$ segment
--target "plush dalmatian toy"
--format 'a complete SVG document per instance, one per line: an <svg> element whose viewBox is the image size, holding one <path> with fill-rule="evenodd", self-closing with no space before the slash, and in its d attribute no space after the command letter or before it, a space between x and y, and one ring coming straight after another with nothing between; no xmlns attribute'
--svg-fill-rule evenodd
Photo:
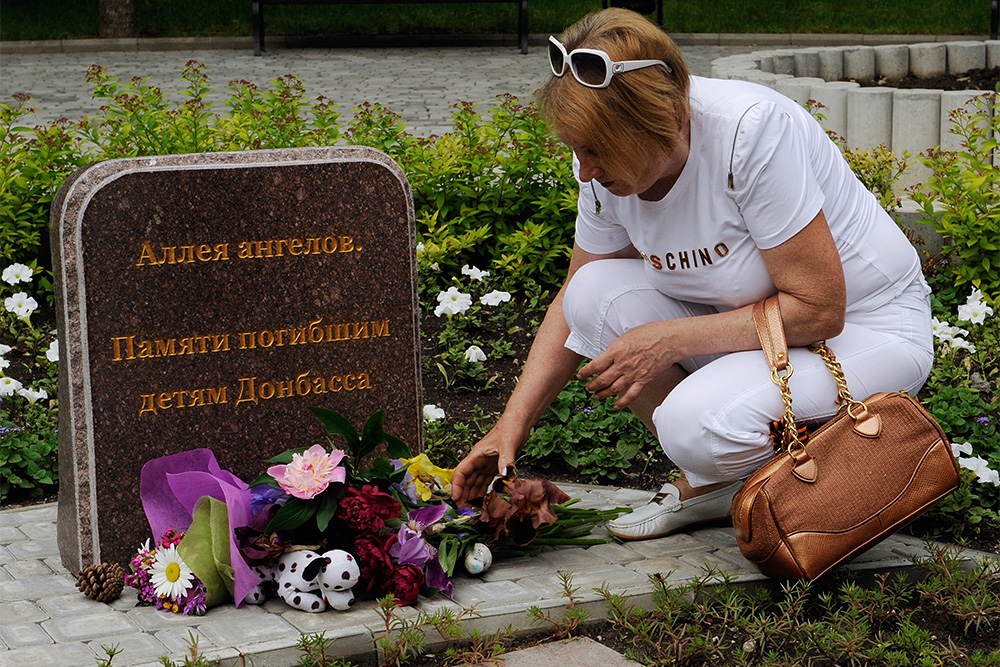
<svg viewBox="0 0 1000 667"><path fill-rule="evenodd" d="M354 596L350 589L358 582L360 570L353 556L343 550L331 550L321 555L312 551L300 550L284 552L274 567L254 567L255 571L261 576L262 581L243 601L248 604L261 604L267 597L268 590L274 590L291 607L309 612L322 612L329 606L339 610L347 610L354 602Z"/></svg>

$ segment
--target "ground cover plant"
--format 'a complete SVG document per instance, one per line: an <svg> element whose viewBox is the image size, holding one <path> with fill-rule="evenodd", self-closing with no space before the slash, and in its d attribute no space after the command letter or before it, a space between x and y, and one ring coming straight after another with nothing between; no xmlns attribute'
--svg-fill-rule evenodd
<svg viewBox="0 0 1000 667"><path fill-rule="evenodd" d="M532 106L504 96L487 112L463 103L456 106L454 131L442 137L409 136L398 115L377 104L365 105L345 124L331 100L309 98L300 79L283 76L265 90L243 81L229 84L230 98L216 109L204 100L210 82L202 66L193 62L184 69L187 102L172 106L150 80L117 81L95 66L86 78L106 106L96 118L24 129L17 123L31 103L23 94L0 105L0 270L0 346L0 504L49 496L56 487L56 376L51 273L46 242L49 205L59 184L76 168L98 159L155 154L341 144L373 145L401 164L411 181L416 209L427 451L441 466L452 466L492 424L515 382L535 329L560 282L571 239L575 200L567 150L550 137ZM1000 552L1000 438L996 429L1000 415L1000 321L995 264L963 222L973 220L980 233L997 238L998 204L994 196L997 167L980 153L997 147L983 118L955 119L968 147L957 155L932 153L924 156L935 175L928 196L938 198L928 220L956 241L942 257L925 257L925 270L934 289L936 364L920 397L948 432L963 468L962 487L922 520L916 530ZM722 653L744 665L765 657L776 665L809 658L763 648L821 647L816 664L866 664L860 656L874 655L884 664L998 664L969 658L971 650L928 642L925 627L937 617L926 611L873 624L867 606L853 607L834 591L828 601L802 602L811 594L795 589L777 600L739 603L754 611L776 610L799 626L819 613L840 614L833 628L810 626L812 634L762 637L751 652L713 646L711 637L680 634L699 618L664 611L665 617L689 619L669 631L623 607L618 621L681 646L688 664L712 664ZM572 385L565 390L534 431L519 467L547 478L656 488L674 469L634 419ZM997 595L995 573L979 574L979 584L941 586L930 598L972 612L962 620L996 623L991 600ZM851 155L852 164L888 208L894 205L891 187L899 158L884 150ZM497 643L480 637L467 664L486 661ZM847 631L870 633L843 647ZM995 124L997 100L990 96L988 110ZM668 657L646 656L652 665ZM942 555L948 574L957 575ZM923 598L912 592L906 603Z"/></svg>

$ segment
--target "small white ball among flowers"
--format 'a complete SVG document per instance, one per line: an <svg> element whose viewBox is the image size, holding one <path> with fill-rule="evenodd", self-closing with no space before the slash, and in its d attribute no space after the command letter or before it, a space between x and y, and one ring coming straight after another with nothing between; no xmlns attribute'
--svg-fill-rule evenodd
<svg viewBox="0 0 1000 667"><path fill-rule="evenodd" d="M473 545L466 553L464 560L464 567L470 574L477 575L483 574L491 567L493 560L492 552L486 544L479 542Z"/></svg>

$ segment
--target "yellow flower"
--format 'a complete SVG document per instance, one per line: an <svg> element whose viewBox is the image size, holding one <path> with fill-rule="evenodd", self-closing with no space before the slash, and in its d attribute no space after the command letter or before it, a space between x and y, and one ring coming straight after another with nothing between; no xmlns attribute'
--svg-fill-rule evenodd
<svg viewBox="0 0 1000 667"><path fill-rule="evenodd" d="M444 469L434 465L424 452L409 459L400 459L407 469L412 478L412 482L421 500L426 501L431 499L435 490L450 494L450 488L455 469Z"/></svg>

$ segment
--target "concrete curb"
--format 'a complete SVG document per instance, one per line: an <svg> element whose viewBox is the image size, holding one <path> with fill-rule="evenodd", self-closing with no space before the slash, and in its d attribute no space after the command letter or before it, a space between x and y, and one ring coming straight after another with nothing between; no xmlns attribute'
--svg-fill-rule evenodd
<svg viewBox="0 0 1000 667"><path fill-rule="evenodd" d="M253 49L252 36L222 37L140 38L108 39L75 39L32 41L0 41L0 54L79 53L117 51L126 52L194 50ZM890 35L790 33L786 34L755 33L668 33L679 45L720 46L815 46L907 44L917 42L949 42L987 39L986 35ZM415 46L517 46L517 35L477 34L456 34L452 35L334 35L318 37L267 36L268 49L315 47L358 47ZM529 46L544 46L549 36L544 33L529 34Z"/></svg>

